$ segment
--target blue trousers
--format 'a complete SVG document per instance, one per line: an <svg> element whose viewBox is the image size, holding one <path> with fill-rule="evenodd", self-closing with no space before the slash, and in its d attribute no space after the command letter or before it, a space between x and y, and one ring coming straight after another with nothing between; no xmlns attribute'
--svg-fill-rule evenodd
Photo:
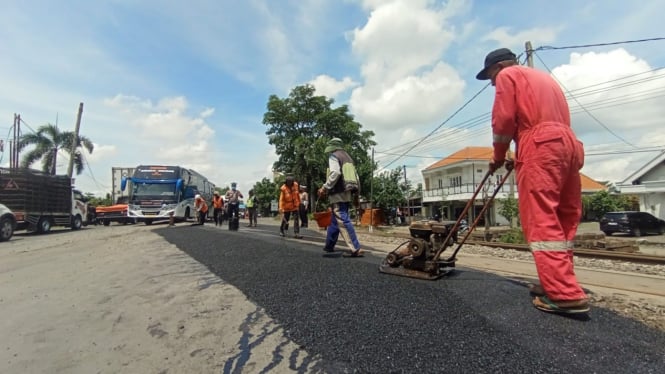
<svg viewBox="0 0 665 374"><path fill-rule="evenodd" d="M333 214L330 225L328 226L327 231L325 249L333 250L338 240L340 232L348 247L354 251L360 249L360 245L354 228L349 216L349 210L350 202L342 202L333 204Z"/></svg>

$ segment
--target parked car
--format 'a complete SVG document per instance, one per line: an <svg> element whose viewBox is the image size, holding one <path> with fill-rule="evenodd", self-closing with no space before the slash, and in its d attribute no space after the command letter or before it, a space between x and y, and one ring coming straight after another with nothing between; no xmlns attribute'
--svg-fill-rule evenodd
<svg viewBox="0 0 665 374"><path fill-rule="evenodd" d="M7 207L3 204L0 204L0 242L4 241L8 241L12 237L17 224L16 218L13 212Z"/></svg>
<svg viewBox="0 0 665 374"><path fill-rule="evenodd" d="M665 221L656 217L649 213L633 211L622 211L620 212L608 212L600 219L600 230L609 236L615 233L627 233L632 235L638 237L644 234L665 234Z"/></svg>

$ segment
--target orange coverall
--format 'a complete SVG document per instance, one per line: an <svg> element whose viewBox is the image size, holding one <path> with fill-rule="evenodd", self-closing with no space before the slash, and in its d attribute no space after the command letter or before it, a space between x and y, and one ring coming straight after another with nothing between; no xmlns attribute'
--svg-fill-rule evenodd
<svg viewBox="0 0 665 374"><path fill-rule="evenodd" d="M580 170L584 162L584 151L583 146L571 129L569 108L562 90L554 79L544 72L521 66L510 66L501 70L496 77L496 93L492 115L494 161L503 161L512 139L516 141L516 154L515 165L519 198L519 211L525 237L533 254L541 286L551 300L578 300L586 297L575 276L573 264L573 242L581 216L582 207Z"/></svg>

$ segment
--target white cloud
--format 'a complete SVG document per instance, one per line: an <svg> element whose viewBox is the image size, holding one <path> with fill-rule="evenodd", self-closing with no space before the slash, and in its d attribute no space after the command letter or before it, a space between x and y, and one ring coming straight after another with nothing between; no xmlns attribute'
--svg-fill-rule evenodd
<svg viewBox="0 0 665 374"><path fill-rule="evenodd" d="M560 28L538 27L520 31L511 34L511 28L507 27L498 27L486 35L483 39L485 41L494 41L502 47L512 48L515 51L523 50L525 41L530 40L534 46L551 43L555 41Z"/></svg>
<svg viewBox="0 0 665 374"><path fill-rule="evenodd" d="M571 121L576 133L584 142L588 156L583 172L596 179L603 180L620 181L639 168L654 155L649 153L638 153L603 156L597 154L658 146L665 147L665 136L662 131L662 118L665 118L665 89L662 84L665 80L665 72L661 70L653 71L649 63L632 55L622 48L604 52L571 53L569 63L557 67L552 70L553 74L576 99L568 99L572 114ZM583 110L588 110L600 123Z"/></svg>
<svg viewBox="0 0 665 374"><path fill-rule="evenodd" d="M460 103L465 83L451 66L441 61L444 52L452 42L454 35L451 26L446 24L447 18L451 16L451 7L433 7L429 1L374 1L362 2L370 12L367 23L361 28L356 28L351 36L353 52L362 60L361 70L363 85L354 89L350 99L350 107L360 122L377 133L377 140L381 141L381 132L394 141L396 137L392 130L427 126L439 121L444 114Z"/></svg>
<svg viewBox="0 0 665 374"><path fill-rule="evenodd" d="M359 85L349 77L345 77L341 80L337 80L334 78L327 75L319 75L308 83L314 86L317 94L325 96L330 98L334 98L341 93L344 92L350 88Z"/></svg>

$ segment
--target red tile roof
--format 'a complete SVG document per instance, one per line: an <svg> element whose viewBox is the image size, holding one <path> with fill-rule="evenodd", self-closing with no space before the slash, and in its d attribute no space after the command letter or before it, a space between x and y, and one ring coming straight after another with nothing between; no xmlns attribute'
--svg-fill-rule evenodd
<svg viewBox="0 0 665 374"><path fill-rule="evenodd" d="M459 162L464 161L490 161L493 154L493 147L486 147L470 146L456 152L445 158L440 160L425 168L425 170L432 170ZM608 189L603 184L599 183L585 175L581 173L582 191L598 191Z"/></svg>

